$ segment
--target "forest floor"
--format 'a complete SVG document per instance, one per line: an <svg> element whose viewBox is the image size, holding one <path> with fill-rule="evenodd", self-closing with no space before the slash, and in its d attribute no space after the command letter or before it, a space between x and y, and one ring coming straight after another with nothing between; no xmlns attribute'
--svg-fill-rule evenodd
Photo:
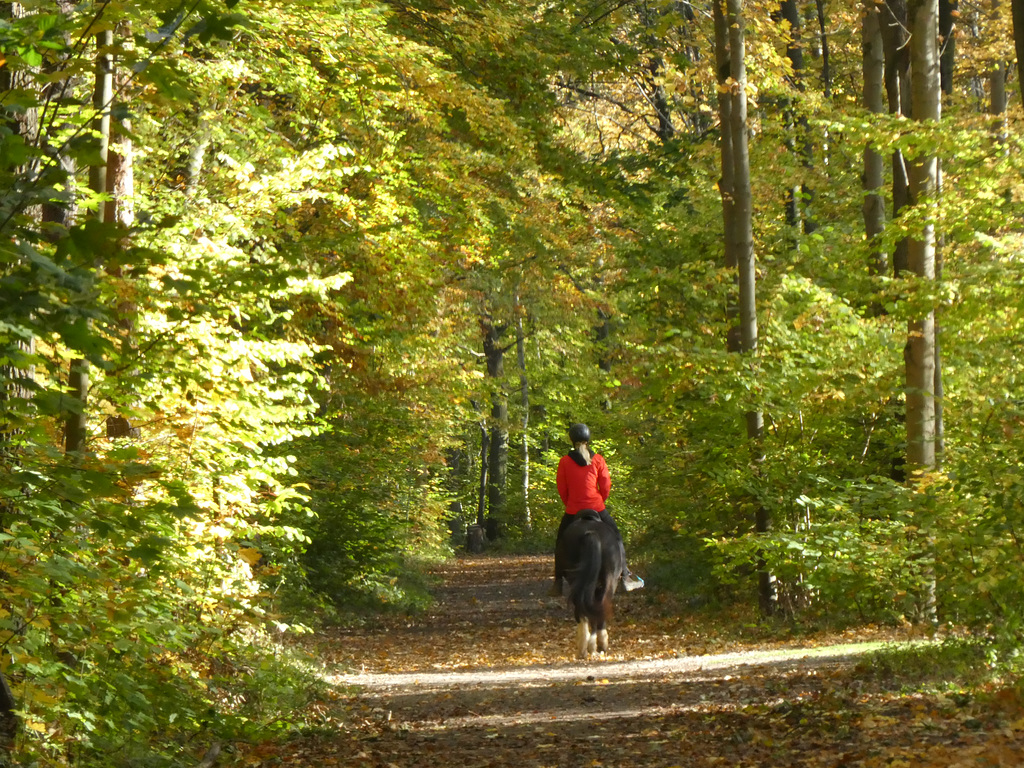
<svg viewBox="0 0 1024 768"><path fill-rule="evenodd" d="M1013 692L913 688L863 663L865 651L908 638L880 628L769 641L752 629L749 641L668 609L668 599L652 588L617 596L610 651L601 659L582 663L574 658L574 624L564 600L549 596L551 558L534 556L463 556L437 569L436 603L423 616L383 618L365 627L324 632L315 639L333 695L313 708L322 725L286 742L249 747L234 755L239 764L254 766L454 766L577 767L760 766L1024 766L1024 711Z"/></svg>

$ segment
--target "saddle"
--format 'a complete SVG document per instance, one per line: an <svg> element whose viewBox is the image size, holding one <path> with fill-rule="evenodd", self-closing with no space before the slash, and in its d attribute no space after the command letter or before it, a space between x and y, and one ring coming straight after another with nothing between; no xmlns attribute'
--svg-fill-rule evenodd
<svg viewBox="0 0 1024 768"><path fill-rule="evenodd" d="M594 521L601 521L600 515L596 510L584 509L576 513L577 521L583 520Z"/></svg>

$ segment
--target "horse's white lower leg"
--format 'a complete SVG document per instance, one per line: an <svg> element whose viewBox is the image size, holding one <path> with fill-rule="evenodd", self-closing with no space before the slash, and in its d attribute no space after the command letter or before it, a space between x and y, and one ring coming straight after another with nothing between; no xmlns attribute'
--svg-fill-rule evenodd
<svg viewBox="0 0 1024 768"><path fill-rule="evenodd" d="M596 641L597 651L603 653L607 652L609 644L608 641L608 632L606 628L603 628L596 633Z"/></svg>
<svg viewBox="0 0 1024 768"><path fill-rule="evenodd" d="M590 643L591 634L588 620L584 618L577 623L576 637L577 645L577 654L579 659L586 659L588 652L588 647Z"/></svg>

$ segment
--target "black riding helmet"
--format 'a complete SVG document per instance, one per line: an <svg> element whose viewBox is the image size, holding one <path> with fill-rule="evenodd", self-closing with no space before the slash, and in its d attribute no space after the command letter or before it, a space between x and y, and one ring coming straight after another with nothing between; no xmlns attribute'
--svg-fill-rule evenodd
<svg viewBox="0 0 1024 768"><path fill-rule="evenodd" d="M589 443L591 438L589 429L586 424L578 423L572 425L569 430L569 437L573 444L582 443Z"/></svg>

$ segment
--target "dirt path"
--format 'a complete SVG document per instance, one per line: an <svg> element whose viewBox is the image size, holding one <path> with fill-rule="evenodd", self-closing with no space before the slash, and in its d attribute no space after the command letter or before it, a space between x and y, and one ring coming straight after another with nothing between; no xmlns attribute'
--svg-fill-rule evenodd
<svg viewBox="0 0 1024 768"><path fill-rule="evenodd" d="M294 742L290 754L275 756L275 765L584 767L589 766L771 766L1024 765L1024 739L1014 712L982 718L963 701L888 691L884 684L859 680L853 665L868 645L851 641L887 639L878 635L822 638L822 645L724 643L677 616L666 616L654 590L618 596L609 654L602 660L580 663L572 656L573 623L563 600L547 596L551 560L541 557L477 557L457 559L441 571L436 605L425 615L327 636L324 654L335 670L328 679L350 692L341 699L348 712L343 729L332 727Z"/></svg>

